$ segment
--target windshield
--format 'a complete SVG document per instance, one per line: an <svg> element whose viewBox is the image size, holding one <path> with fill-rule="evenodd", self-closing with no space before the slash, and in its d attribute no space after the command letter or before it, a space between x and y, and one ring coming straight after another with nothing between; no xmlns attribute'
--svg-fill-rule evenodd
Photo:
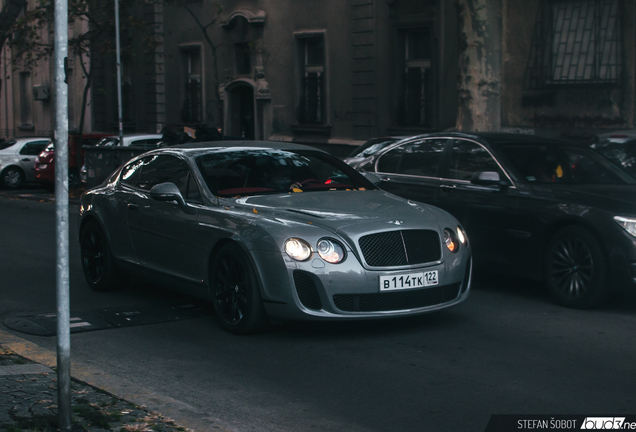
<svg viewBox="0 0 636 432"><path fill-rule="evenodd" d="M590 149L578 147L571 147L551 145L544 146L530 145L506 145L501 147L501 150L510 161L514 167L528 182L535 183L589 184L636 184L636 179L613 164L607 159Z"/></svg>
<svg viewBox="0 0 636 432"><path fill-rule="evenodd" d="M96 146L100 146L107 147L117 146L119 142L119 139L115 137L108 137L104 138L96 144Z"/></svg>
<svg viewBox="0 0 636 432"><path fill-rule="evenodd" d="M196 159L197 164L208 187L216 196L229 197L262 194L277 194L281 193L357 189L357 190L376 189L370 182L343 162L327 154L311 151L297 151L266 149L230 149L209 153Z"/></svg>
<svg viewBox="0 0 636 432"><path fill-rule="evenodd" d="M598 147L597 146L597 151L605 156L634 176L636 176L636 139L622 144L610 144Z"/></svg>
<svg viewBox="0 0 636 432"><path fill-rule="evenodd" d="M397 138L384 138L380 139L373 139L366 142L355 149L348 157L367 157L376 153L384 148L389 145L397 141Z"/></svg>
<svg viewBox="0 0 636 432"><path fill-rule="evenodd" d="M14 145L17 141L18 140L12 139L9 140L0 142L0 150L2 150L10 147Z"/></svg>

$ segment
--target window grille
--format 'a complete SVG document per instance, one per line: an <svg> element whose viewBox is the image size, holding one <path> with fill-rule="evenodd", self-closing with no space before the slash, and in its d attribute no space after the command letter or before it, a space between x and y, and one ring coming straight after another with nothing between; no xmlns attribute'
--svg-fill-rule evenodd
<svg viewBox="0 0 636 432"><path fill-rule="evenodd" d="M620 13L620 0L544 0L539 7L524 84L525 89L538 89L556 85L578 85L619 84L622 72L622 39Z"/></svg>

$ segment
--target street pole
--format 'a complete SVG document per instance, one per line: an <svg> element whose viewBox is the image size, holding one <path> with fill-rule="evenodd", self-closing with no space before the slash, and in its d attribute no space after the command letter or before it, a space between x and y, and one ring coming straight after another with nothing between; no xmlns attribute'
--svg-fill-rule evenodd
<svg viewBox="0 0 636 432"><path fill-rule="evenodd" d="M116 63L117 85L118 107L118 116L119 138L119 146L123 145L123 124L122 103L121 80L121 66L120 43L119 16L119 0L115 0L115 16L116 38Z"/></svg>
<svg viewBox="0 0 636 432"><path fill-rule="evenodd" d="M69 283L69 225L68 188L68 87L65 82L66 76L65 64L68 54L68 0L55 0L55 17L54 21L55 47L54 63L55 77L55 180L57 268L56 269L57 317L57 365L58 387L58 426L61 431L70 431L71 427L70 354L70 316Z"/></svg>

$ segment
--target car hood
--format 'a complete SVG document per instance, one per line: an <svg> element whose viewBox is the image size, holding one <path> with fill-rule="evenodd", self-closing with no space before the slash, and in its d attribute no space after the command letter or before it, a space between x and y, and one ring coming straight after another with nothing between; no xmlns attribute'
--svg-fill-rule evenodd
<svg viewBox="0 0 636 432"><path fill-rule="evenodd" d="M636 185L555 185L535 186L535 191L540 194L559 201L592 207L612 212L620 212L636 215Z"/></svg>
<svg viewBox="0 0 636 432"><path fill-rule="evenodd" d="M354 237L363 233L385 231L395 229L428 229L439 230L442 223L455 223L454 219L446 212L435 207L407 200L383 191L330 191L326 192L313 192L293 193L282 195L264 195L231 199L236 206L243 207L246 211L257 212L262 217L296 221L302 223L310 223L346 237Z"/></svg>

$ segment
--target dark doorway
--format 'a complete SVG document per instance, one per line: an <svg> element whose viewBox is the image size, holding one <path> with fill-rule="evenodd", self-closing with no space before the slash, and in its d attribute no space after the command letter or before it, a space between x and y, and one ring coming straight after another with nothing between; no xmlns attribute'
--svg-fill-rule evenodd
<svg viewBox="0 0 636 432"><path fill-rule="evenodd" d="M229 130L227 134L232 136L239 137L246 139L255 139L254 114L254 94L252 86L246 84L236 86L230 90L229 119Z"/></svg>

